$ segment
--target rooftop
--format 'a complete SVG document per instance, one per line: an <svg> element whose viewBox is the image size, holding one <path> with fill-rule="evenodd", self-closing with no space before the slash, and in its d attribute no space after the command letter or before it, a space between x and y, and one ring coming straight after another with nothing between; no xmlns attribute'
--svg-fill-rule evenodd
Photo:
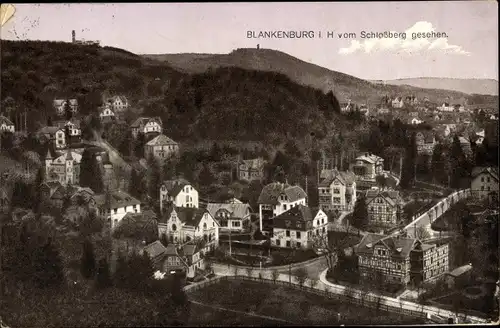
<svg viewBox="0 0 500 328"><path fill-rule="evenodd" d="M307 195L303 189L299 186L293 186L286 184L278 182L274 182L267 185L263 188L259 196L258 201L259 204L279 204L278 199L280 195L285 194L290 202L294 202L301 199L306 199Z"/></svg>

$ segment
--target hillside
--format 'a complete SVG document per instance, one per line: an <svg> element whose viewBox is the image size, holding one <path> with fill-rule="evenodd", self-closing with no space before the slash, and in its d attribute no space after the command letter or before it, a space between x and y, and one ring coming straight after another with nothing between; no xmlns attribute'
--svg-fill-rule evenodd
<svg viewBox="0 0 500 328"><path fill-rule="evenodd" d="M415 78L380 81L372 81L375 83L384 83L394 85L407 85L420 88L441 89L457 91L469 94L492 95L498 95L499 83L497 80L491 79L465 79L443 78L421 77L423 78Z"/></svg>
<svg viewBox="0 0 500 328"><path fill-rule="evenodd" d="M248 69L277 72L287 75L292 81L326 91L333 90L341 102L349 98L356 102L377 104L383 95L399 95L403 96L413 94L421 99L427 97L432 101L439 103L448 97L459 100L467 96L461 92L419 88L407 86L380 85L342 73L334 71L306 62L282 52L269 49L247 49L238 49L228 54L172 54L144 55L142 57L167 62L173 67L188 73L197 73L204 72L210 68L225 67L237 67Z"/></svg>
<svg viewBox="0 0 500 328"><path fill-rule="evenodd" d="M284 75L270 72L262 72L237 68L222 68L204 73L190 75L177 71L165 63L142 58L121 49L81 46L60 42L24 41L2 41L2 108L8 116L19 109L28 109L30 118L28 128L33 131L46 122L47 117L54 114L51 104L54 98L78 97L82 114L96 113L103 93L127 95L134 107L144 111L144 115L153 115L162 117L165 129L172 138L179 141L194 141L208 138L217 139L255 140L267 142L271 136L283 140L290 134L299 138L315 133L319 137L330 131L333 125L349 128L347 120L339 114L339 104L333 95L297 84Z"/></svg>

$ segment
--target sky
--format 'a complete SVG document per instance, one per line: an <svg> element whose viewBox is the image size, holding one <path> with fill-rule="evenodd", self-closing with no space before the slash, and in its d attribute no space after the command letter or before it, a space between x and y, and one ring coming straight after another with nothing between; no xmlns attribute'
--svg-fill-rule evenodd
<svg viewBox="0 0 500 328"><path fill-rule="evenodd" d="M498 80L498 5L496 1L468 1L392 2L269 3L171 3L137 4L132 3L110 4L14 4L16 10L12 19L2 26L0 38L14 40L21 39L71 41L71 31L75 29L77 39L100 40L102 45L118 47L140 54L185 53L228 53L237 48L257 47L276 49L308 62L368 80L384 80L420 77L489 78ZM249 32L254 35L268 31L314 31L314 38L248 38ZM406 32L406 39L384 37L367 39L363 32L380 32L391 31L400 36L402 32ZM412 33L434 32L447 33L440 35L424 35L413 40ZM347 38L339 38L339 34L349 33Z"/></svg>

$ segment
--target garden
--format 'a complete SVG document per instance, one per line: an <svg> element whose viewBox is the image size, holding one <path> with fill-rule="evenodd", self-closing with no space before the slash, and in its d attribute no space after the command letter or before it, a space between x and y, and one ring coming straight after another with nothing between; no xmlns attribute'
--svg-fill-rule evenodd
<svg viewBox="0 0 500 328"><path fill-rule="evenodd" d="M347 324L414 324L423 323L421 319L406 317L399 314L393 314L348 303L344 303L315 294L287 286L247 281L222 281L190 293L190 299L222 308L276 318L274 325L283 324L282 320L288 321L287 325L324 325ZM260 319L248 317L243 314L236 315L228 311L226 316L218 311L205 309L205 313L197 314L189 324L203 326L215 324L239 326L260 323ZM222 318L220 322L216 320Z"/></svg>

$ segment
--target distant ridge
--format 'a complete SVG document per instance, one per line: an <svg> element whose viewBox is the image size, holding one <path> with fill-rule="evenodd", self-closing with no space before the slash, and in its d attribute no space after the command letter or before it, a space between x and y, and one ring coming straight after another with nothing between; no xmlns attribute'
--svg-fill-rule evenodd
<svg viewBox="0 0 500 328"><path fill-rule="evenodd" d="M423 77L417 78L410 78L390 80L372 80L371 82L378 84L382 84L399 85L397 86L405 85L422 88L450 90L470 94L493 95L498 96L499 92L499 81L492 79L479 79L473 78L469 79L453 78Z"/></svg>

